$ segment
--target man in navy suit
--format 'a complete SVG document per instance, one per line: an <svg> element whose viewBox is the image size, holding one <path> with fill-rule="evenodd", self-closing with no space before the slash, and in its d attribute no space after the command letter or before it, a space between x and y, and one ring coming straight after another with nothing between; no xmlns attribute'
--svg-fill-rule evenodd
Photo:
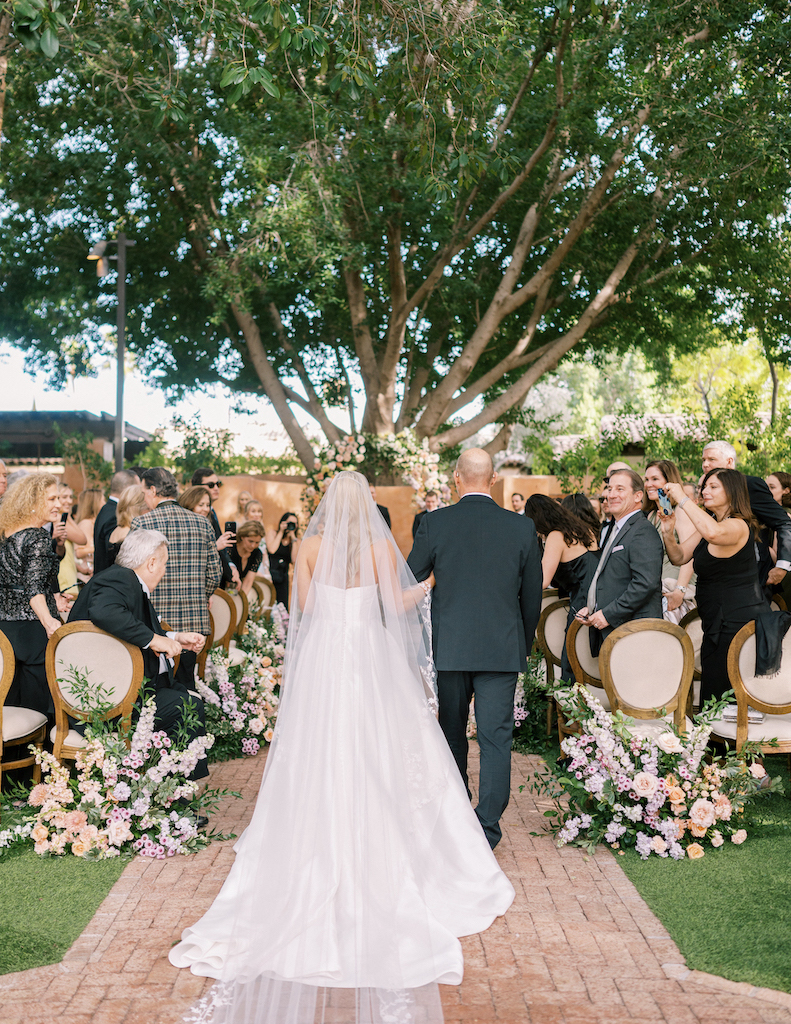
<svg viewBox="0 0 791 1024"><path fill-rule="evenodd" d="M434 574L436 581L432 596L432 630L439 699L439 721L466 785L468 744L466 730L470 700L474 694L480 758L479 800L476 812L492 849L501 838L500 818L509 801L514 696L518 672L524 671L540 613L542 586L541 558L533 521L497 506L490 493L496 477L489 454L481 449L467 449L459 458L453 478L461 501L422 517L408 563L419 582Z"/></svg>

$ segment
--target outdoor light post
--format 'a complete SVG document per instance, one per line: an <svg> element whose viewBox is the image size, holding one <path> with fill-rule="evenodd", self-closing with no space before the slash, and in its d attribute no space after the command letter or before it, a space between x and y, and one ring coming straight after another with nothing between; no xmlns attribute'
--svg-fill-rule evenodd
<svg viewBox="0 0 791 1024"><path fill-rule="evenodd" d="M136 244L134 240L129 240L124 232L119 232L116 239L101 240L92 247L88 255L88 259L97 261L97 277L103 277L109 272L109 259L115 259L117 263L117 379L114 445L114 460L116 472L124 468L124 410L123 406L124 388L125 334L125 317L126 253L127 248ZM118 254L112 258L103 255L108 244L116 244Z"/></svg>

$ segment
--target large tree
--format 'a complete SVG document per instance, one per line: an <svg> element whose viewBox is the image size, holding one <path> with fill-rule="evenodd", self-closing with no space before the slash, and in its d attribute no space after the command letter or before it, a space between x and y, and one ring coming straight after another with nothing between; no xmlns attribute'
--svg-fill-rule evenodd
<svg viewBox="0 0 791 1024"><path fill-rule="evenodd" d="M314 452L292 409L305 409L331 441L341 434L332 410L345 403L352 416L354 379L366 389L362 429L384 434L411 426L437 450L457 444L489 424L501 425L491 449L506 445L514 415L532 386L576 346L640 347L650 354L692 348L729 283L728 268L749 243L760 248L789 189L787 95L788 3L596 2L432 4L424 1L324 5L318 22L309 7L220 0L209 5L127 2L93 6L94 17L57 68L33 52L9 65L0 222L0 331L57 374L87 365L111 296L99 296L84 260L86 242L122 229L138 241L130 271L130 340L145 373L175 390L219 382L269 398L306 466Z"/></svg>

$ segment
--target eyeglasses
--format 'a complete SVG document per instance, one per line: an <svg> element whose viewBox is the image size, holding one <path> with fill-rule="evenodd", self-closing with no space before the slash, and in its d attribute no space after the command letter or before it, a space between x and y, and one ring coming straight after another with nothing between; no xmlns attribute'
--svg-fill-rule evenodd
<svg viewBox="0 0 791 1024"><path fill-rule="evenodd" d="M202 485L208 488L221 488L223 485L222 481L209 482L207 481Z"/></svg>

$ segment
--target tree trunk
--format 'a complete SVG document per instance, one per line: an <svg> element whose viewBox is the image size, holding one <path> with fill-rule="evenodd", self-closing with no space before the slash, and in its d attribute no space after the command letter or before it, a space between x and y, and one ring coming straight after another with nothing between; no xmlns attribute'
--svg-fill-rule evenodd
<svg viewBox="0 0 791 1024"><path fill-rule="evenodd" d="M779 390L779 380L775 364L771 359L767 359L772 380L772 391L771 408L770 421L773 425L775 421L777 413L777 405Z"/></svg>

